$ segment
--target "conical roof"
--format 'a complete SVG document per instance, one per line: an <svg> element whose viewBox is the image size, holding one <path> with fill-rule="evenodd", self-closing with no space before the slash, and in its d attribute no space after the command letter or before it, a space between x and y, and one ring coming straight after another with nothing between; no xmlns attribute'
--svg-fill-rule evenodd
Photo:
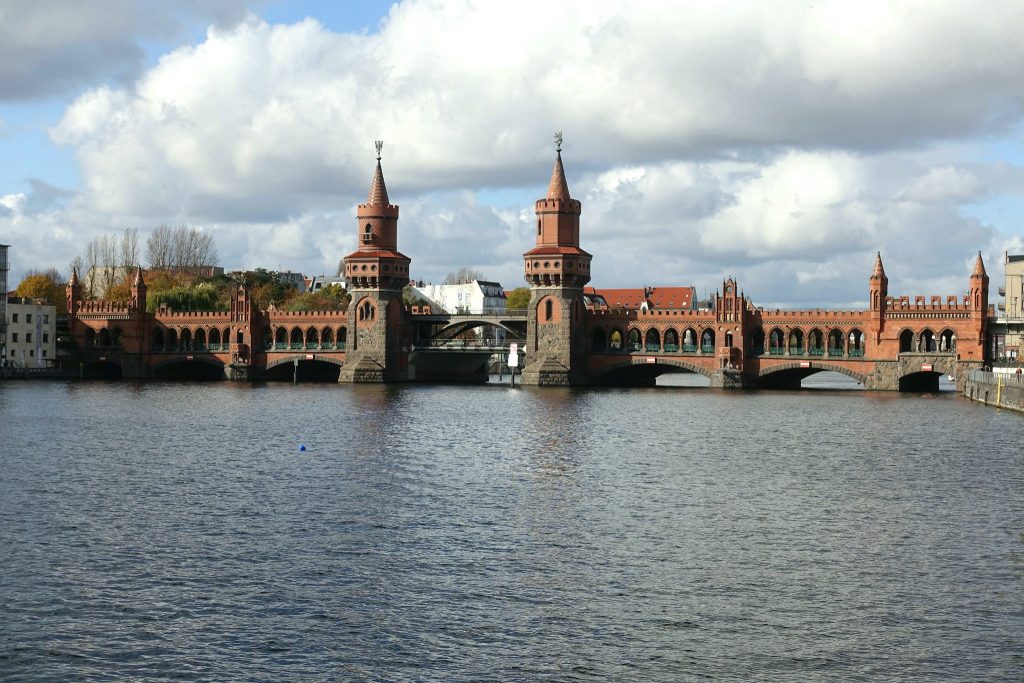
<svg viewBox="0 0 1024 683"><path fill-rule="evenodd" d="M380 162L379 157L377 163L368 198L367 203L371 205L384 206L389 205L389 200Z"/></svg>
<svg viewBox="0 0 1024 683"><path fill-rule="evenodd" d="M987 274L985 268L982 258L981 250L979 251L974 268L972 275L975 276L984 276Z"/></svg>
<svg viewBox="0 0 1024 683"><path fill-rule="evenodd" d="M881 257L879 252L877 252L872 277L878 278L885 277L884 267L883 266Z"/></svg>
<svg viewBox="0 0 1024 683"><path fill-rule="evenodd" d="M77 267L74 267L70 278L68 282L68 286L75 286L79 284L79 279L77 269Z"/></svg>
<svg viewBox="0 0 1024 683"><path fill-rule="evenodd" d="M559 199L564 202L568 203L570 199L569 191L560 154L560 151L557 155L547 195L547 199Z"/></svg>
<svg viewBox="0 0 1024 683"><path fill-rule="evenodd" d="M138 266L134 280L134 286L136 287L144 285L143 276L143 272L141 266Z"/></svg>

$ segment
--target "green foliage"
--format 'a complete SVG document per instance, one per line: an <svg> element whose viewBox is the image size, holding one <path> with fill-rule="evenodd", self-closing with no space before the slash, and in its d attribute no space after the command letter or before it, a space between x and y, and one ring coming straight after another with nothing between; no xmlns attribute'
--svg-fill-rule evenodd
<svg viewBox="0 0 1024 683"><path fill-rule="evenodd" d="M416 288L411 285L408 285L403 288L402 295L403 303L407 306L418 306L429 305L430 301L420 293Z"/></svg>
<svg viewBox="0 0 1024 683"><path fill-rule="evenodd" d="M282 307L285 311L301 312L327 310L347 310L351 297L345 288L337 284L333 284L324 287L317 291L298 294L289 300L286 305Z"/></svg>
<svg viewBox="0 0 1024 683"><path fill-rule="evenodd" d="M34 299L42 299L51 304L55 305L58 313L66 313L66 299L64 285L59 279L59 275L55 271L30 274L23 279L14 292L16 296Z"/></svg>
<svg viewBox="0 0 1024 683"><path fill-rule="evenodd" d="M506 310L513 310L524 309L528 308L530 297L530 289L527 287L518 287L506 293Z"/></svg>
<svg viewBox="0 0 1024 683"><path fill-rule="evenodd" d="M213 284L206 282L202 282L191 286L174 286L168 289L147 293L147 311L154 312L163 303L174 310L179 311L209 311L228 310L228 305L222 298L222 292Z"/></svg>

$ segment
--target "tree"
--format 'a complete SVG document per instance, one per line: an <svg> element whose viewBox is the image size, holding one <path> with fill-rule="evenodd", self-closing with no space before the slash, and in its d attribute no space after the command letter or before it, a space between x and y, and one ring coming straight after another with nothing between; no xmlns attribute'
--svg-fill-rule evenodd
<svg viewBox="0 0 1024 683"><path fill-rule="evenodd" d="M217 265L219 260L215 244L212 236L198 229L185 226L174 228L164 225L155 229L147 240L146 255L150 268L162 268L194 271L202 268Z"/></svg>
<svg viewBox="0 0 1024 683"><path fill-rule="evenodd" d="M518 310L528 308L530 300L530 289L527 287L518 287L506 293L506 310Z"/></svg>
<svg viewBox="0 0 1024 683"><path fill-rule="evenodd" d="M463 266L456 271L450 272L446 275L443 284L455 284L468 283L477 280L483 280L485 277L482 272L469 267Z"/></svg>
<svg viewBox="0 0 1024 683"><path fill-rule="evenodd" d="M46 271L40 272L30 271L15 290L15 296L44 300L48 303L55 305L58 313L67 313L65 286L57 271L51 268Z"/></svg>
<svg viewBox="0 0 1024 683"><path fill-rule="evenodd" d="M347 310L351 296L345 288L338 284L331 284L315 292L309 292L298 294L284 305L283 309L287 311L304 311Z"/></svg>

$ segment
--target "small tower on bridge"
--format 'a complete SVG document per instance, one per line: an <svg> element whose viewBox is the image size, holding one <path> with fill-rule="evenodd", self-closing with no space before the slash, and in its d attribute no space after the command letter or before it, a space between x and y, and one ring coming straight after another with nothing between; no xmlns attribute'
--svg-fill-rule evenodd
<svg viewBox="0 0 1024 683"><path fill-rule="evenodd" d="M136 273L131 286L131 305L134 310L145 312L146 308L147 288L143 278L142 266L138 266Z"/></svg>
<svg viewBox="0 0 1024 683"><path fill-rule="evenodd" d="M376 141L377 162L367 201L357 207L357 250L344 257L344 271L352 296L348 311L348 347L346 361L340 372L339 382L380 382L401 379L407 362L402 348L409 344L408 319L402 299L402 289L408 284L411 259L399 252L397 245L397 225L400 207L390 204L380 162L383 142Z"/></svg>
<svg viewBox="0 0 1024 683"><path fill-rule="evenodd" d="M78 312L79 303L82 298L82 289L77 270L77 268L73 268L71 276L66 286L66 297L68 315L75 316Z"/></svg>
<svg viewBox="0 0 1024 683"><path fill-rule="evenodd" d="M556 158L546 198L536 201L536 246L524 254L525 278L532 288L527 319L526 366L523 370L523 384L558 385L580 384L585 382L586 328L583 288L590 279L591 255L579 247L579 221L582 203L570 197L561 157L562 136L560 132L555 135Z"/></svg>
<svg viewBox="0 0 1024 683"><path fill-rule="evenodd" d="M868 320L870 325L874 343L879 343L885 325L886 301L888 294L888 279L885 273L880 253L876 251L876 258L872 274L869 279L869 313Z"/></svg>

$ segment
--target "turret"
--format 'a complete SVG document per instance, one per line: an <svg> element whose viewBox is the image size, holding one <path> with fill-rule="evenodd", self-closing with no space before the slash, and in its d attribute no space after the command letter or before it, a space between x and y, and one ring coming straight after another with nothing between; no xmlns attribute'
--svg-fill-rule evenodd
<svg viewBox="0 0 1024 683"><path fill-rule="evenodd" d="M870 310L880 315L885 311L885 301L888 295L888 280L884 270L881 257L879 252L877 252L873 272L869 280L870 302Z"/></svg>
<svg viewBox="0 0 1024 683"><path fill-rule="evenodd" d="M988 294L989 278L987 275L983 261L981 252L979 250L976 260L974 268L970 278L970 292L971 306L973 310L982 312L983 316L987 314L988 304Z"/></svg>
<svg viewBox="0 0 1024 683"><path fill-rule="evenodd" d="M147 289L143 277L143 272L140 265L137 269L131 288L131 305L133 309L140 311L146 311L146 301Z"/></svg>
<svg viewBox="0 0 1024 683"><path fill-rule="evenodd" d="M77 314L82 295L81 286L77 271L74 267L71 276L66 287L66 300L68 313L73 316Z"/></svg>

